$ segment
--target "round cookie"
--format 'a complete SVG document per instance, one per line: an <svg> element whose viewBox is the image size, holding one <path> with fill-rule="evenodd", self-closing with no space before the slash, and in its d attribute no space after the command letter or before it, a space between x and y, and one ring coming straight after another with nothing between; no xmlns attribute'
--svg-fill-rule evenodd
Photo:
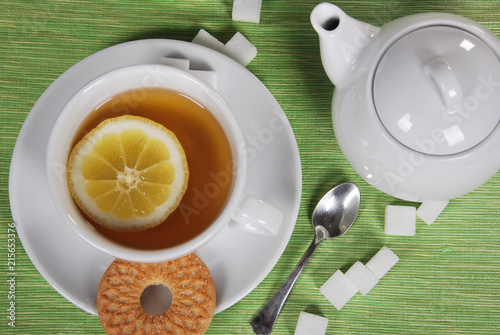
<svg viewBox="0 0 500 335"><path fill-rule="evenodd" d="M211 275L208 269L201 259L195 255L191 254L175 260L155 263L139 263L115 259L105 272L100 282L97 293L97 309L100 321L107 334L203 334L209 326L214 315L216 300L215 289ZM155 316L145 311L141 304L141 295L147 287L159 284L168 287L172 294L172 304L164 313Z"/></svg>

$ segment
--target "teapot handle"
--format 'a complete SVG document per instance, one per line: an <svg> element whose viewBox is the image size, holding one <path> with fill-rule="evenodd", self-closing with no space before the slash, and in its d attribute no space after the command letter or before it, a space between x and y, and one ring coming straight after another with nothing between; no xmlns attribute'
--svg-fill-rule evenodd
<svg viewBox="0 0 500 335"><path fill-rule="evenodd" d="M448 62L444 59L440 57L435 57L425 63L424 68L425 73L431 76L439 89L444 102L445 107L450 110L452 110L463 101L463 94L461 86L452 69Z"/></svg>

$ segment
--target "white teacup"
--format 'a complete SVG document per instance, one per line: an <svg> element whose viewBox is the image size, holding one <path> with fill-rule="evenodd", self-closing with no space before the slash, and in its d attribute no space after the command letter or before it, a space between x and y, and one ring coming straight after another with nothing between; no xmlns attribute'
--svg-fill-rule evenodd
<svg viewBox="0 0 500 335"><path fill-rule="evenodd" d="M115 257L132 261L151 262L173 259L189 254L209 241L231 222L231 226L247 231L267 235L277 234L284 220L284 214L278 209L244 192L247 164L244 139L234 114L219 94L207 84L186 72L172 67L154 64L130 66L111 71L97 78L78 91L65 106L54 125L49 142L46 163L49 186L53 200L65 223L82 238L99 249ZM205 106L221 125L229 141L233 159L232 184L228 201L218 216L208 228L192 239L179 245L162 249L146 250L129 247L116 242L106 237L94 229L86 220L71 197L66 176L66 165L74 136L86 118L99 106L112 97L130 89L155 87L173 90L185 95Z"/></svg>

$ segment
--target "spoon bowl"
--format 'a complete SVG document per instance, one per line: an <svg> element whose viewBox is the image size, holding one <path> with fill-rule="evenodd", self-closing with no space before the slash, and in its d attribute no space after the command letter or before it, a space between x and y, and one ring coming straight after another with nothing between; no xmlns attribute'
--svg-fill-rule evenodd
<svg viewBox="0 0 500 335"><path fill-rule="evenodd" d="M343 183L335 187L325 194L318 203L312 215L312 224L315 231L315 235L314 239L302 258L285 282L274 296L250 322L255 334L270 334L278 316L295 282L320 242L326 239L338 237L344 234L350 229L356 218L359 210L360 202L360 193L358 187L352 183Z"/></svg>
<svg viewBox="0 0 500 335"><path fill-rule="evenodd" d="M318 203L312 214L312 224L315 230L316 238L333 238L338 237L347 232L354 222L358 213L360 202L360 193L358 187L352 183L344 183L335 187L325 194Z"/></svg>

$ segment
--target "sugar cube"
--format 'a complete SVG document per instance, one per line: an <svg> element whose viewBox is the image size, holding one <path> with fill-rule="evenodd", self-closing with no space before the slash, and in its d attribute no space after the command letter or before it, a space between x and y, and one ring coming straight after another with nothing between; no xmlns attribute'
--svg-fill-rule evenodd
<svg viewBox="0 0 500 335"><path fill-rule="evenodd" d="M305 312L300 312L295 331L294 335L325 335L328 324L329 319L317 315Z"/></svg>
<svg viewBox="0 0 500 335"><path fill-rule="evenodd" d="M202 80L211 86L212 88L217 89L217 75L215 71L201 70L190 70L189 72L198 78Z"/></svg>
<svg viewBox="0 0 500 335"><path fill-rule="evenodd" d="M358 289L339 269L320 287L320 291L329 301L337 310L341 310L344 305L358 292Z"/></svg>
<svg viewBox="0 0 500 335"><path fill-rule="evenodd" d="M241 65L246 66L257 54L257 50L255 46L243 35L238 31L224 46L222 52L239 62Z"/></svg>
<svg viewBox="0 0 500 335"><path fill-rule="evenodd" d="M383 246L366 264L366 266L379 280L399 261L399 257L389 248L387 246Z"/></svg>
<svg viewBox="0 0 500 335"><path fill-rule="evenodd" d="M450 202L447 200L430 200L422 202L415 214L423 221L429 225L434 222Z"/></svg>
<svg viewBox="0 0 500 335"><path fill-rule="evenodd" d="M222 51L223 47L224 47L224 43L221 42L216 38L205 30L204 29L200 29L196 36L193 38L192 42L198 44L211 48L217 51Z"/></svg>
<svg viewBox="0 0 500 335"><path fill-rule="evenodd" d="M262 0L234 0L233 3L232 16L232 20L237 21L243 21L248 22L259 23L260 19L260 15L262 3Z"/></svg>
<svg viewBox="0 0 500 335"><path fill-rule="evenodd" d="M401 206L387 205L385 213L385 233L389 235L406 236L411 236L415 235L416 231L416 208L412 206Z"/></svg>
<svg viewBox="0 0 500 335"><path fill-rule="evenodd" d="M345 273L346 277L356 286L363 295L365 295L378 283L378 279L364 264L359 261L353 264L349 270Z"/></svg>
<svg viewBox="0 0 500 335"><path fill-rule="evenodd" d="M166 57L162 57L160 60L160 64L174 67L178 68L182 70L188 71L190 67L190 63L189 59L178 58Z"/></svg>

